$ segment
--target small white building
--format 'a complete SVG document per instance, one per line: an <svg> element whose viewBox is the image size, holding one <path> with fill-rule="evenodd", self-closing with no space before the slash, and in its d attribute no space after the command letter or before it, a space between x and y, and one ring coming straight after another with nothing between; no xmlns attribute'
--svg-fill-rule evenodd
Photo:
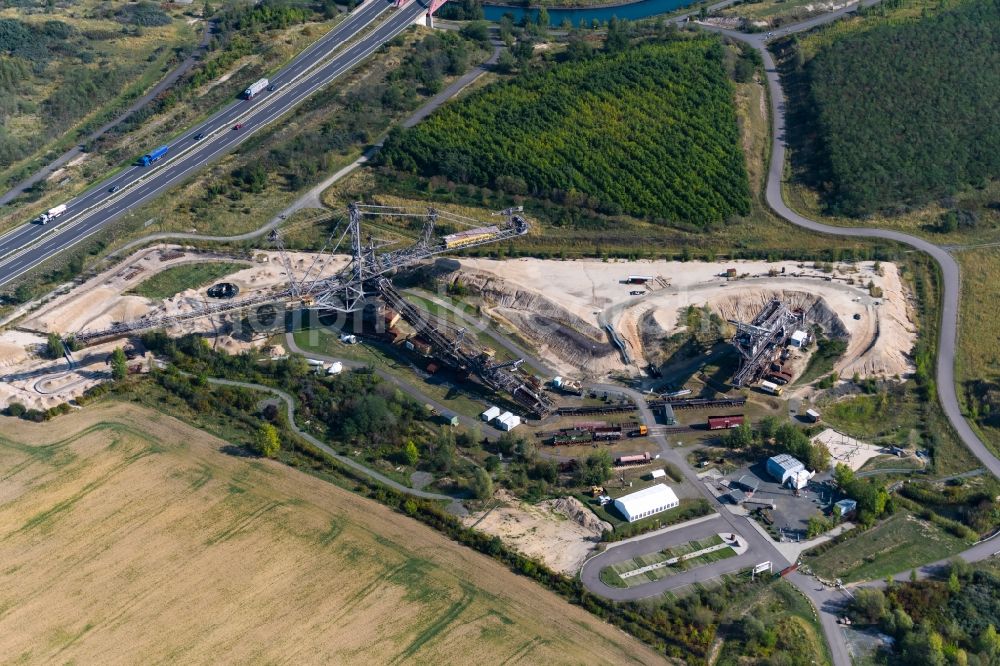
<svg viewBox="0 0 1000 666"><path fill-rule="evenodd" d="M510 431L521 424L521 420L519 416L507 412L497 419L497 424L500 430L505 431Z"/></svg>
<svg viewBox="0 0 1000 666"><path fill-rule="evenodd" d="M806 346L808 339L808 335L805 331L797 330L791 334L789 345L796 348L802 348Z"/></svg>
<svg viewBox="0 0 1000 666"><path fill-rule="evenodd" d="M674 491L668 486L661 483L621 497L613 501L614 505L629 523L679 506L679 500Z"/></svg>
<svg viewBox="0 0 1000 666"><path fill-rule="evenodd" d="M666 474L664 469L658 469L651 472L651 478L654 479L665 478Z"/></svg>
<svg viewBox="0 0 1000 666"><path fill-rule="evenodd" d="M500 415L501 411L497 406L491 406L481 414L481 419L487 423Z"/></svg>
<svg viewBox="0 0 1000 666"><path fill-rule="evenodd" d="M343 370L343 363L339 361L331 363L327 371L327 375L335 375L340 374Z"/></svg>

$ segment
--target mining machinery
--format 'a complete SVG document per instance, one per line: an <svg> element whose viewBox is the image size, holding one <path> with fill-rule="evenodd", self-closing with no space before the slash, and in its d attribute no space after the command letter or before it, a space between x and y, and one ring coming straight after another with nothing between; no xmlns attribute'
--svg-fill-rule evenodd
<svg viewBox="0 0 1000 666"><path fill-rule="evenodd" d="M200 307L184 313L152 315L128 322L118 322L103 330L79 332L75 339L85 344L126 336L205 317L253 310L265 305L281 305L288 309L304 308L321 312L361 313L367 308L389 305L432 344L436 358L461 372L475 374L487 387L508 393L515 402L536 415L543 416L553 411L551 402L531 379L515 372L522 361L497 362L469 336L409 302L396 290L387 275L439 254L515 238L527 234L529 226L521 207L509 208L493 214L500 222L486 226L474 219L431 208L425 210L354 203L348 207L347 224L336 228L321 251L301 277L296 276L277 230L270 235L288 279L288 286L269 292ZM417 220L421 225L420 237L411 245L397 249L386 249L391 243L362 237L362 219L384 217L410 224ZM326 268L344 245L350 248L350 262L333 276L323 277ZM439 222L462 230L440 237L434 234Z"/></svg>
<svg viewBox="0 0 1000 666"><path fill-rule="evenodd" d="M761 310L750 323L728 320L737 330L730 341L741 356L741 365L730 382L736 387L746 386L755 382L765 373L781 346L794 329L803 327L804 315L800 312L792 312L786 304L777 298L772 298Z"/></svg>

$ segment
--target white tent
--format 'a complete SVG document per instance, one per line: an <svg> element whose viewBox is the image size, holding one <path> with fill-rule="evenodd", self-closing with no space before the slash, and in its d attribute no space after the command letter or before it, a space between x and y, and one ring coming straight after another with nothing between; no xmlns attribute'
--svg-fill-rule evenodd
<svg viewBox="0 0 1000 666"><path fill-rule="evenodd" d="M614 501L615 506L629 523L679 506L679 500L674 491L668 486L664 484L657 484L641 490L621 497Z"/></svg>

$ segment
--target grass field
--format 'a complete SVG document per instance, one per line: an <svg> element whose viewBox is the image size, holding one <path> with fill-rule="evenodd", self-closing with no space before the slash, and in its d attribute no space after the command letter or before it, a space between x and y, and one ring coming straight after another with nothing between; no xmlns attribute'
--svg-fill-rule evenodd
<svg viewBox="0 0 1000 666"><path fill-rule="evenodd" d="M840 578L845 581L877 580L910 568L945 558L968 547L966 542L945 532L936 526L900 512L860 535L837 545L817 556L811 556L807 553L803 561L824 579Z"/></svg>
<svg viewBox="0 0 1000 666"><path fill-rule="evenodd" d="M197 43L204 24L185 15L176 7L161 17L167 24L139 26L117 20L113 6L91 0L69 3L52 3L42 12L23 6L30 3L4 3L0 18L5 23L0 40L0 51L4 52L5 83L0 85L2 130L0 134L0 188L10 185L73 144L79 133L93 129L117 110L124 109L129 101L139 96L179 62L182 55ZM63 178L60 171L46 183L48 191L58 189ZM18 68L19 62L29 66Z"/></svg>
<svg viewBox="0 0 1000 666"><path fill-rule="evenodd" d="M435 374L425 378L418 376L411 365L403 361L401 354L391 354L384 346L366 343L349 345L340 342L337 335L321 328L294 332L296 344L304 351L312 351L321 354L363 362L377 369L385 371L399 378L405 382L419 387L421 392L440 402L444 406L466 416L477 418L485 408L484 401L490 401L490 396L483 395L480 401L469 394L459 392Z"/></svg>
<svg viewBox="0 0 1000 666"><path fill-rule="evenodd" d="M0 448L4 477L0 529L5 545L0 555L0 651L17 663L204 662L272 662L461 663L484 662L579 663L596 659L609 663L656 662L658 657L636 641L501 566L376 503L276 463L229 456L219 451L225 442L160 414L120 403L104 403L42 426L6 418Z"/></svg>
<svg viewBox="0 0 1000 666"><path fill-rule="evenodd" d="M180 265L172 267L154 275L137 285L131 292L152 299L163 299L177 294L185 290L209 285L224 276L244 268L243 264L228 262L206 262Z"/></svg>
<svg viewBox="0 0 1000 666"><path fill-rule="evenodd" d="M984 405L977 405L963 387L980 380L989 386L994 386L1000 373L1000 339L995 335L982 333L996 330L998 313L993 309L1000 295L1000 285L997 280L997 275L1000 270L1000 248L989 247L955 253L961 266L962 286L958 356L956 371L960 397L965 399L966 407L977 410L978 429L985 442L995 453L1000 451L1000 430Z"/></svg>

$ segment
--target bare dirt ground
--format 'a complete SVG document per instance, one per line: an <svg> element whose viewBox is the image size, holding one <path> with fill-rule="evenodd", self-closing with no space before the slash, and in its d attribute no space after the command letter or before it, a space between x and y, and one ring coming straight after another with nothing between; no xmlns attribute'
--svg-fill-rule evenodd
<svg viewBox="0 0 1000 666"><path fill-rule="evenodd" d="M634 639L494 562L383 506L275 462L234 457L220 452L226 443L165 415L118 403L103 403L41 425L3 418L0 450L4 481L0 486L0 653L19 663L398 663L662 663L662 659Z"/></svg>
<svg viewBox="0 0 1000 666"><path fill-rule="evenodd" d="M540 559L553 569L571 576L578 572L587 556L592 552L603 531L611 529L611 525L599 519L577 499L569 497L543 501L535 505L524 503L507 493L499 492L495 500L501 503L490 511L467 516L464 521L467 526L476 525L476 529L491 535L499 536L503 541L526 555Z"/></svg>
<svg viewBox="0 0 1000 666"><path fill-rule="evenodd" d="M126 292L157 273L180 264L198 262L232 261L234 256L187 251L177 246L159 245L140 250L110 269L50 301L28 317L20 326L45 332L54 331L62 334L105 328L114 322L135 319L154 312L183 313L206 302L217 302L206 295L205 290L188 289L160 303ZM253 265L221 279L240 286L240 297L285 288L288 283L287 271L276 252L255 252ZM306 253L288 253L293 275L300 279L309 272L310 277L328 276L343 266L345 260L339 257L317 261L315 255ZM186 327L211 326L203 321Z"/></svg>
<svg viewBox="0 0 1000 666"><path fill-rule="evenodd" d="M482 293L489 314L519 328L561 372L601 378L613 373L637 373L647 354L656 351L645 347L683 329L679 316L690 306L708 306L726 319L750 320L770 297L777 296L806 312L808 322L820 324L827 332L848 337L848 350L835 368L842 375L891 377L913 371L909 354L917 334L910 317L911 298L904 288L895 265L883 262L877 272L872 262L836 265L831 273L796 262L743 261L722 263L642 261L638 262L568 261L527 259L509 260L461 259L462 280ZM602 327L609 322L626 341L636 362L627 368ZM630 274L655 278L644 286L624 283ZM880 298L869 296L869 281L883 292ZM737 279L724 277L728 268L736 268Z"/></svg>
<svg viewBox="0 0 1000 666"><path fill-rule="evenodd" d="M77 355L78 364L70 367L66 361L44 361L36 352L45 345L47 332L65 334L105 328L114 322L136 319L152 313L183 313L209 302L219 302L207 297L207 288L189 289L160 302L127 292L154 275L177 265L201 262L234 261L233 256L189 251L178 246L159 245L140 250L104 272L50 299L18 324L18 330L0 331L0 408L15 400L30 408L45 409L80 396L85 390L107 378L106 357L121 341L91 347ZM239 286L241 297L286 288L288 271L276 252L257 252L246 268L222 278ZM167 332L178 335L190 332L208 333L216 347L234 353L260 345L267 337L265 332L255 336L235 336L228 331L226 318L204 318L172 326ZM344 265L345 259L340 257L317 259L316 255L305 253L289 253L290 269L296 279L332 275Z"/></svg>
<svg viewBox="0 0 1000 666"><path fill-rule="evenodd" d="M831 454L831 468L838 463L842 463L857 471L868 461L879 456L892 455L891 449L873 445L848 436L831 428L827 428L813 438L813 442L819 442L825 445ZM920 460L914 456L914 459Z"/></svg>

